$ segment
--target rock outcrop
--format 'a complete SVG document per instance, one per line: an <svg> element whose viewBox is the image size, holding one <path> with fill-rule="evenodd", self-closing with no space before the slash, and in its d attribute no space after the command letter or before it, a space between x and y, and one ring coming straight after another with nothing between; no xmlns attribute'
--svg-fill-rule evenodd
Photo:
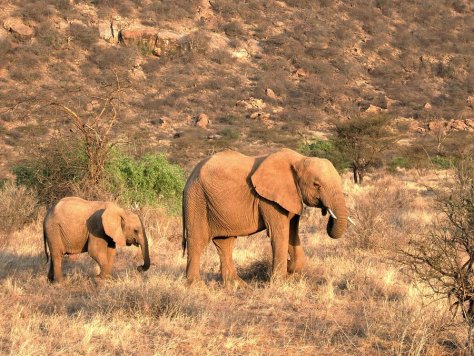
<svg viewBox="0 0 474 356"><path fill-rule="evenodd" d="M195 124L196 126L201 128L206 129L210 123L209 117L206 114L202 113L195 118Z"/></svg>
<svg viewBox="0 0 474 356"><path fill-rule="evenodd" d="M34 35L34 29L24 24L20 19L12 17L6 19L3 23L3 27L8 31L15 34L20 36L21 37L30 37Z"/></svg>

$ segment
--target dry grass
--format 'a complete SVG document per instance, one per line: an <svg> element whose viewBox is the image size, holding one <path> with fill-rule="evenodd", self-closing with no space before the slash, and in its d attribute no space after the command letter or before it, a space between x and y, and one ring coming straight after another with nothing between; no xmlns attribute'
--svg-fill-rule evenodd
<svg viewBox="0 0 474 356"><path fill-rule="evenodd" d="M1 245L1 234L10 234L12 231L17 230L34 220L37 215L38 210L36 194L28 188L16 186L13 182L7 182L4 187L0 187L0 219L1 223L0 228L0 247Z"/></svg>
<svg viewBox="0 0 474 356"><path fill-rule="evenodd" d="M85 253L74 262L65 258L64 271L67 276L62 286L48 284L46 276L47 268L43 251L40 220L13 234L11 243L0 251L0 302L2 309L0 320L0 353L25 355L36 354L181 354L377 354L436 355L462 352L464 336L462 328L454 324L444 302L435 302L422 295L423 289L401 273L401 268L393 258L397 254L392 241L422 225L420 221L430 222L430 199L421 185L392 178L380 178L368 181L368 187L359 188L346 181L349 203L360 227L351 230L345 239L334 241L326 236L322 227L325 219L315 210L308 210L302 220L302 234L308 261L303 275L280 282L270 280L268 276L271 254L270 245L263 233L249 238L239 238L234 256L241 276L249 283L249 289L227 290L222 288L218 278L219 260L211 244L201 261L206 285L186 289L184 277L185 259L181 257L180 238L180 220L150 208L142 211L150 236L153 266L144 274L139 274L135 268L141 261L139 249L132 247L119 249L112 279L98 286L92 280L98 268ZM361 227L370 225L375 215L385 221L373 229L380 232L380 242L374 231L369 238L377 243L366 245L360 243ZM378 215L370 209L377 204L377 212L383 211L388 203L390 208ZM387 188L382 195L377 192L381 183Z"/></svg>

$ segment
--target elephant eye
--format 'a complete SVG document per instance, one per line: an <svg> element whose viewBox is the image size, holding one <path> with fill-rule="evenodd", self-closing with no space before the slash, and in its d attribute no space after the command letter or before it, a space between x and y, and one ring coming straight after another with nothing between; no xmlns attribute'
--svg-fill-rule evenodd
<svg viewBox="0 0 474 356"><path fill-rule="evenodd" d="M138 229L134 229L134 233L137 234L138 234Z"/></svg>

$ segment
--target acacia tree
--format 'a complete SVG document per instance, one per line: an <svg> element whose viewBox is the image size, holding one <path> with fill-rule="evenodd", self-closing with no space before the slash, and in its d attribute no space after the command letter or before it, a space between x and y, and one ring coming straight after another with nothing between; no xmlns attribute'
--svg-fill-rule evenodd
<svg viewBox="0 0 474 356"><path fill-rule="evenodd" d="M401 262L408 267L414 276L429 286L433 293L439 297L446 298L451 301L451 309L454 315L460 312L467 328L468 340L468 353L473 354L474 307L474 161L472 157L464 160L457 166L454 184L444 191L437 191L437 205L444 218L437 222L426 236L416 237L410 243L408 248L402 252ZM447 179L446 186L450 184Z"/></svg>
<svg viewBox="0 0 474 356"><path fill-rule="evenodd" d="M52 102L51 105L61 108L67 115L71 121L75 130L79 136L79 140L83 144L87 158L87 173L88 183L95 184L99 183L103 176L108 156L114 144L111 140L110 131L117 122L118 106L121 102L120 98L126 87L122 87L117 75L116 82L105 88L106 92L104 96L96 96L93 98L101 103L98 112L89 112L81 116L78 112L63 104L56 102Z"/></svg>
<svg viewBox="0 0 474 356"><path fill-rule="evenodd" d="M128 88L121 85L117 76L114 83L105 85L101 88L102 96L81 95L74 98L74 106L68 106L65 102L56 101L41 105L40 109L55 107L61 111L54 116L67 114L67 122L73 123L67 129L55 132L47 144L32 148L25 159L13 168L18 184L34 188L38 193L38 198L46 204L50 204L67 195L80 195L92 199L105 198L106 168L109 161L111 151L117 142L112 136L112 130L118 120L122 94ZM75 109L85 96L88 101L93 100L95 105L87 107L85 111Z"/></svg>
<svg viewBox="0 0 474 356"><path fill-rule="evenodd" d="M368 169L382 161L382 153L392 146L397 141L388 129L389 120L388 116L377 114L379 115L359 116L344 122L341 121L336 123L336 133L335 144L337 148L348 161L353 172L354 182L357 184L362 184L365 175Z"/></svg>

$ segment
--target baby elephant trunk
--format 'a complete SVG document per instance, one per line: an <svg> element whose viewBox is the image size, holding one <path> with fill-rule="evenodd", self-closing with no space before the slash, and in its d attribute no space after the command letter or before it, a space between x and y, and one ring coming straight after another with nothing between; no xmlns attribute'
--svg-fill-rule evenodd
<svg viewBox="0 0 474 356"><path fill-rule="evenodd" d="M139 266L138 269L140 272L149 270L150 264L150 260L148 242L147 236L142 222L143 239L139 241L143 257L144 262L143 266Z"/></svg>

